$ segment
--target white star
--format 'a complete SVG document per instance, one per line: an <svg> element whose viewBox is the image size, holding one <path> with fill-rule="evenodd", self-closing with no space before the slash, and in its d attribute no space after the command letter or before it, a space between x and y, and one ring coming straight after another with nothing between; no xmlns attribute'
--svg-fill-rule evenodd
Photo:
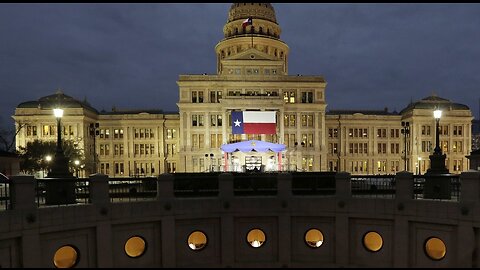
<svg viewBox="0 0 480 270"><path fill-rule="evenodd" d="M238 126L239 128L241 123L238 119L234 122L235 126L236 128Z"/></svg>

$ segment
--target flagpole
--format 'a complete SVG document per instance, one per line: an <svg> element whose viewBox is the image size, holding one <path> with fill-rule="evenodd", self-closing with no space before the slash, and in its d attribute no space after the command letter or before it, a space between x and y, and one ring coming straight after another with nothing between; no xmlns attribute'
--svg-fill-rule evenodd
<svg viewBox="0 0 480 270"><path fill-rule="evenodd" d="M253 24L252 26L251 39L251 46L253 49L253 32L254 34L253 29Z"/></svg>
<svg viewBox="0 0 480 270"><path fill-rule="evenodd" d="M254 29L253 20L251 17L249 18L251 22L251 45L252 49L254 47L253 44L253 39Z"/></svg>

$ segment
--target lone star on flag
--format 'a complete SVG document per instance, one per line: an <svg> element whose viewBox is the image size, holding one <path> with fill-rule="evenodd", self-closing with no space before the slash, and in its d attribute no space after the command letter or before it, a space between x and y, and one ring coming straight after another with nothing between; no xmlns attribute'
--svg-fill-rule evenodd
<svg viewBox="0 0 480 270"><path fill-rule="evenodd" d="M237 126L240 127L241 122L237 119L234 123L236 127Z"/></svg>

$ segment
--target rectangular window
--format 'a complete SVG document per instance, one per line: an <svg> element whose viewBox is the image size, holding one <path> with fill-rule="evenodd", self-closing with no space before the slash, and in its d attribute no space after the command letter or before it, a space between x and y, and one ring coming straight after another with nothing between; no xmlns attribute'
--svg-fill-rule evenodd
<svg viewBox="0 0 480 270"><path fill-rule="evenodd" d="M177 134L176 129L167 129L167 139L172 139L177 137L176 134L176 132Z"/></svg>
<svg viewBox="0 0 480 270"><path fill-rule="evenodd" d="M387 129L383 129L385 128L381 129L377 129L377 137L382 138L386 138L387 136L386 137L387 131Z"/></svg>
<svg viewBox="0 0 480 270"><path fill-rule="evenodd" d="M462 136L463 134L463 127L461 126L454 126L453 129L453 135L456 136Z"/></svg>
<svg viewBox="0 0 480 270"><path fill-rule="evenodd" d="M114 129L114 139L119 139L120 137L120 133L119 129Z"/></svg>
<svg viewBox="0 0 480 270"><path fill-rule="evenodd" d="M210 122L212 127L219 126L217 127L221 127L222 125L222 115L216 114L212 114L210 118L212 118L209 120L211 120Z"/></svg>
<svg viewBox="0 0 480 270"><path fill-rule="evenodd" d="M463 145L462 141L453 141L452 151L456 153L460 153L463 152Z"/></svg>
<svg viewBox="0 0 480 270"><path fill-rule="evenodd" d="M338 129L336 128L332 128L334 129L329 129L329 137L336 138L338 137Z"/></svg>
<svg viewBox="0 0 480 270"><path fill-rule="evenodd" d="M441 148L443 153L447 153L449 148L448 147L448 141L442 141L440 142Z"/></svg>
<svg viewBox="0 0 480 270"><path fill-rule="evenodd" d="M196 115L192 115L192 126L198 126L198 116Z"/></svg>
<svg viewBox="0 0 480 270"><path fill-rule="evenodd" d="M399 129L390 129L390 137L393 138L399 138Z"/></svg>
<svg viewBox="0 0 480 270"><path fill-rule="evenodd" d="M314 138L313 134L308 134L307 143L307 147L311 148L314 147L314 141L313 137Z"/></svg>
<svg viewBox="0 0 480 270"><path fill-rule="evenodd" d="M463 166L462 162L463 164L462 160L453 160L453 169L454 171L459 172L463 170Z"/></svg>
<svg viewBox="0 0 480 270"><path fill-rule="evenodd" d="M428 141L423 140L422 143L422 152L427 153L429 153L431 150L431 143L432 142Z"/></svg>
<svg viewBox="0 0 480 270"><path fill-rule="evenodd" d="M297 92L293 90L291 91L284 91L284 99L285 103L295 103L296 93Z"/></svg>
<svg viewBox="0 0 480 270"><path fill-rule="evenodd" d="M313 103L313 92L309 91L310 92L302 92L302 98L301 102L304 103Z"/></svg>
<svg viewBox="0 0 480 270"><path fill-rule="evenodd" d="M222 91L210 91L210 102L213 103L219 103L222 98Z"/></svg>
<svg viewBox="0 0 480 270"><path fill-rule="evenodd" d="M124 163L117 163L116 161L115 166L115 174L123 175L124 173Z"/></svg>
<svg viewBox="0 0 480 270"><path fill-rule="evenodd" d="M37 126L32 126L28 125L27 128L27 132L26 136L37 136Z"/></svg>
<svg viewBox="0 0 480 270"><path fill-rule="evenodd" d="M192 91L192 103L203 103L203 91Z"/></svg>

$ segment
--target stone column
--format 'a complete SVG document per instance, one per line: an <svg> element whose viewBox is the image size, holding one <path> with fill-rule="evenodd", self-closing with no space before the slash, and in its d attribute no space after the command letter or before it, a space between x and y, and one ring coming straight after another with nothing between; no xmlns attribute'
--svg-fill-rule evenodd
<svg viewBox="0 0 480 270"><path fill-rule="evenodd" d="M404 236L409 234L409 221L407 215L399 214L395 215L394 224L396 233L394 235L394 241L395 243L393 253L394 265L401 267L408 267L408 244L409 238ZM395 199L395 206L397 213L402 213L410 211L408 207L412 204L408 204L413 200L413 173L407 171L397 172L395 179L395 186L396 190Z"/></svg>
<svg viewBox="0 0 480 270"><path fill-rule="evenodd" d="M19 210L18 212L26 222L24 222L24 228L21 237L21 248L19 251L22 255L22 267L28 268L33 267L38 267L41 263L41 259L39 251L40 249L40 236L38 227L37 216L38 215L35 202L35 181L34 177L25 175L26 176L14 176L11 181L10 188L10 195L11 209L15 210Z"/></svg>
<svg viewBox="0 0 480 270"><path fill-rule="evenodd" d="M95 174L90 176L89 186L89 190L91 203L96 204L103 204L108 203L110 202L109 193L109 178L107 175L99 174Z"/></svg>
<svg viewBox="0 0 480 270"><path fill-rule="evenodd" d="M235 229L234 219L231 211L228 211L232 208L232 204L234 199L234 191L233 184L234 178L232 173L222 173L218 176L219 192L219 200L222 205L220 206L223 212L220 217L221 221L221 246L222 250L221 255L221 263L223 267L231 268L235 262L234 250L232 247L232 243L234 242L235 238L233 233Z"/></svg>
<svg viewBox="0 0 480 270"><path fill-rule="evenodd" d="M350 173L346 172L340 172L335 175L335 180L336 184L335 189L336 187L336 196L338 201L339 199L339 202L343 201L345 204L345 200L350 199L351 197L351 177Z"/></svg>
<svg viewBox="0 0 480 270"><path fill-rule="evenodd" d="M30 210L36 208L35 197L36 197L35 190L35 181L34 176L30 176L24 175L26 176L14 176L11 181L10 188L10 197L11 209L20 210Z"/></svg>
<svg viewBox="0 0 480 270"><path fill-rule="evenodd" d="M461 173L460 178L460 202L463 204L471 204L478 203L480 196L479 197L480 185L479 183L480 179L480 172L475 170L469 170Z"/></svg>
<svg viewBox="0 0 480 270"><path fill-rule="evenodd" d="M398 172L395 177L395 186L396 190L395 199L398 201L405 201L412 200L413 198L413 173L406 171L401 171L403 172Z"/></svg>
<svg viewBox="0 0 480 270"><path fill-rule="evenodd" d="M174 176L168 173L163 173L158 177L157 186L157 200L165 200L170 199L168 200L174 199Z"/></svg>
<svg viewBox="0 0 480 270"><path fill-rule="evenodd" d="M222 173L218 176L219 192L219 199L225 203L230 203L234 196L234 190L233 183L234 179L233 174L229 173Z"/></svg>
<svg viewBox="0 0 480 270"><path fill-rule="evenodd" d="M289 173L278 173L277 176L277 183L278 195L277 195L280 200L282 200L282 204L285 203L289 204L288 203L292 196L292 175Z"/></svg>

